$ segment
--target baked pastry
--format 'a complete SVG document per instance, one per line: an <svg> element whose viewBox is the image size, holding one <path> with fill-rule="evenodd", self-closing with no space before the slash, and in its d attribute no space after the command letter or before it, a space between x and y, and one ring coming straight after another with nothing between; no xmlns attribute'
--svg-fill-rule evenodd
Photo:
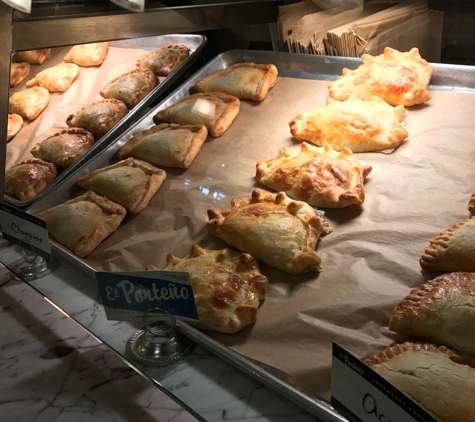
<svg viewBox="0 0 475 422"><path fill-rule="evenodd" d="M440 234L430 241L430 245L425 250L420 259L420 264L423 270L428 271L460 271L475 272L475 216L469 219L455 225Z"/></svg>
<svg viewBox="0 0 475 422"><path fill-rule="evenodd" d="M25 201L35 196L44 190L57 176L57 169L55 165L38 159L29 159L13 166L5 172L5 193L8 195L21 201Z"/></svg>
<svg viewBox="0 0 475 422"><path fill-rule="evenodd" d="M137 61L136 65L140 68L147 68L153 71L156 76L167 76L185 60L189 55L189 51L187 47L183 45L170 45L168 46L162 47L147 54Z"/></svg>
<svg viewBox="0 0 475 422"><path fill-rule="evenodd" d="M14 113L12 114L8 114L7 129L7 142L11 140L21 129L23 126L23 118L19 115Z"/></svg>
<svg viewBox="0 0 475 422"><path fill-rule="evenodd" d="M425 343L404 343L389 347L380 353L364 360L366 364L397 388L417 403L440 422L453 422L457 421L470 422L475 422L475 402L472 397L475 390L475 358L454 352L443 346Z"/></svg>
<svg viewBox="0 0 475 422"><path fill-rule="evenodd" d="M274 86L277 81L278 72L276 67L272 64L239 63L217 71L203 78L199 79L195 82L195 88L201 92L221 92L238 97L240 99L247 99L257 101L262 101L266 96L270 88Z"/></svg>
<svg viewBox="0 0 475 422"><path fill-rule="evenodd" d="M14 113L30 120L36 119L43 110L48 106L50 99L50 95L47 89L40 87L35 87L27 89L14 93L9 100L9 113Z"/></svg>
<svg viewBox="0 0 475 422"><path fill-rule="evenodd" d="M21 83L28 75L30 71L30 65L26 62L14 63L16 62L11 62L10 75L10 88L15 87Z"/></svg>
<svg viewBox="0 0 475 422"><path fill-rule="evenodd" d="M22 62L26 62L31 65L40 65L44 63L48 59L50 55L51 49L40 49L36 50L33 50L17 52L13 57L13 61L18 63Z"/></svg>
<svg viewBox="0 0 475 422"><path fill-rule="evenodd" d="M321 260L315 249L318 240L321 235L331 231L317 214L315 210L304 202L291 200L282 192L275 194L254 190L251 197L246 202L235 197L231 201L231 210L225 212L215 208L208 209L209 220L207 224L208 232L220 238L244 252L248 253L269 265L291 274L299 274L311 271L319 271Z"/></svg>
<svg viewBox="0 0 475 422"><path fill-rule="evenodd" d="M325 107L311 110L298 116L289 123L292 136L299 140L305 140L320 146L327 143L337 150L341 150L344 146L354 152L380 151L397 147L408 135L406 128L400 123L405 117L405 106L392 107L379 97L372 97L368 102L355 98L351 98L346 101L336 101L329 98Z"/></svg>
<svg viewBox="0 0 475 422"><path fill-rule="evenodd" d="M167 265L164 271L184 271L189 273L200 322L188 322L197 328L227 333L235 333L256 322L259 302L265 299L268 281L266 277L260 273L257 260L249 254L236 252L226 248L222 250L213 250L202 248L196 244L191 247L189 255L182 259L171 254L167 255ZM146 270L157 270L155 266L149 266Z"/></svg>
<svg viewBox="0 0 475 422"><path fill-rule="evenodd" d="M475 273L463 272L445 274L427 282L412 290L409 295L404 298L393 311L389 324L390 330L422 339L431 342L444 345L467 354L475 355Z"/></svg>
<svg viewBox="0 0 475 422"><path fill-rule="evenodd" d="M472 195L469 201L468 205L468 209L470 213L470 214L475 215L475 194L472 194Z"/></svg>
<svg viewBox="0 0 475 422"><path fill-rule="evenodd" d="M56 133L39 143L30 151L33 156L42 160L53 163L64 169L69 167L88 151L94 144L94 137L92 133L84 129L78 128L69 128Z"/></svg>
<svg viewBox="0 0 475 422"><path fill-rule="evenodd" d="M92 190L101 195L105 196L111 200L120 204L133 213L139 213L144 209L160 187L166 178L166 172L147 163L133 158L129 158L104 168L98 169L84 176L77 180L76 184L83 188Z"/></svg>
<svg viewBox="0 0 475 422"><path fill-rule="evenodd" d="M86 193L70 200L41 212L36 216L46 221L50 237L72 251L78 256L83 258L90 254L102 241L115 231L126 215L126 211L124 207L109 200L105 197L100 196L91 191L87 191Z"/></svg>
<svg viewBox="0 0 475 422"><path fill-rule="evenodd" d="M60 63L60 64L44 70L38 73L35 78L32 79L26 83L26 87L29 88L36 86L40 86L47 89L50 92L65 92L77 77L79 72L79 69L77 65L70 63Z"/></svg>
<svg viewBox="0 0 475 422"><path fill-rule="evenodd" d="M147 69L136 69L126 74L124 74L114 79L101 89L100 94L103 98L114 98L123 102L129 107L131 108L138 104L142 99L154 89L157 84L157 78L151 70Z"/></svg>
<svg viewBox="0 0 475 422"><path fill-rule="evenodd" d="M164 123L146 130L129 139L125 145L121 147L117 153L118 157L122 159L129 157L135 157L156 165L172 167L188 168L200 150L207 136L207 130L205 126L201 125L181 125Z"/></svg>
<svg viewBox="0 0 475 422"><path fill-rule="evenodd" d="M114 99L105 99L88 105L75 114L68 117L66 121L67 125L71 127L81 127L97 135L103 135L115 126L128 112L127 106L121 101Z"/></svg>
<svg viewBox="0 0 475 422"><path fill-rule="evenodd" d="M237 97L218 92L211 92L209 93L199 93L186 97L158 112L155 117L160 121L185 125L205 125L212 136L217 137L221 136L228 128L239 112L240 106L240 102Z"/></svg>
<svg viewBox="0 0 475 422"><path fill-rule="evenodd" d="M76 65L84 67L99 66L103 63L107 54L108 48L108 42L99 42L73 46L67 54L63 58L66 63L75 63Z"/></svg>
<svg viewBox="0 0 475 422"><path fill-rule="evenodd" d="M431 78L434 68L422 59L417 48L413 48L408 52L400 52L387 46L382 55L374 56L367 54L362 55L363 64L354 70L344 68L342 77L328 85L330 97L336 100L343 101L347 100L351 95L355 95L361 99L368 100L374 95L380 97L393 106L398 105L411 106L431 100L431 96L427 88Z"/></svg>
<svg viewBox="0 0 475 422"><path fill-rule="evenodd" d="M283 191L291 198L305 202L314 207L340 208L363 203L364 199L364 180L372 170L372 166L361 166L348 148L342 148L341 152L337 152L328 144L321 148L302 143L300 152L291 154L282 148L277 157L266 161L256 163L256 178L258 182L276 191Z"/></svg>

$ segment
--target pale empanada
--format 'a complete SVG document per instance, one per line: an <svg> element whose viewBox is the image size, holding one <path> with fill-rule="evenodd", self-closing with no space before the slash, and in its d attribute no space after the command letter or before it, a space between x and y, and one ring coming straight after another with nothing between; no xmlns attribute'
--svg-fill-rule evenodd
<svg viewBox="0 0 475 422"><path fill-rule="evenodd" d="M420 259L420 264L423 270L428 271L460 271L475 272L475 216L469 219L455 225L440 234L430 241L430 245L425 250Z"/></svg>
<svg viewBox="0 0 475 422"><path fill-rule="evenodd" d="M356 204L361 204L364 200L364 180L372 170L372 166L363 166L358 163L349 149L344 148L338 153L327 144L323 147L312 147L303 142L299 153L290 154L283 147L276 158L256 163L256 178L258 182L277 191L283 191L291 198L306 202L311 206L318 207L340 208Z"/></svg>
<svg viewBox="0 0 475 422"><path fill-rule="evenodd" d="M187 47L183 45L170 45L168 46L162 47L147 54L137 61L136 65L140 68L147 68L153 71L156 76L167 76L185 60L189 55L189 51Z"/></svg>
<svg viewBox="0 0 475 422"><path fill-rule="evenodd" d="M78 76L79 70L77 65L70 63L60 63L60 64L44 70L38 73L35 78L32 79L26 83L26 87L29 88L36 86L40 86L47 89L50 92L65 92L76 78Z"/></svg>
<svg viewBox="0 0 475 422"><path fill-rule="evenodd" d="M390 330L425 340L431 342L444 345L464 353L475 355L475 273L463 272L453 272L438 277L423 284L417 288L412 290L409 295L404 298L393 311L389 324Z"/></svg>
<svg viewBox="0 0 475 422"><path fill-rule="evenodd" d="M35 157L55 164L62 168L66 168L72 165L92 147L94 143L94 137L92 133L84 129L78 128L69 128L56 133L36 145L30 152Z"/></svg>
<svg viewBox="0 0 475 422"><path fill-rule="evenodd" d="M129 158L110 166L96 170L84 176L77 180L76 184L83 188L92 190L123 206L132 213L139 213L144 209L160 187L166 178L166 172L147 163L133 158Z"/></svg>
<svg viewBox="0 0 475 422"><path fill-rule="evenodd" d="M205 125L212 136L217 137L221 136L229 127L239 112L240 106L240 102L237 97L218 92L211 92L209 93L199 93L186 97L158 112L155 117L160 121L185 125Z"/></svg>
<svg viewBox="0 0 475 422"><path fill-rule="evenodd" d="M382 98L391 105L398 105L411 106L431 100L431 96L427 88L431 78L434 68L422 59L417 48L413 48L408 52L400 52L389 47L385 47L384 54L376 56L366 54L362 55L363 64L355 70L343 69L343 76L328 86L330 97L336 100L343 101L354 95L364 100L369 100L374 95Z"/></svg>
<svg viewBox="0 0 475 422"><path fill-rule="evenodd" d="M103 98L114 98L123 102L131 108L138 104L142 99L154 89L157 84L157 78L151 70L147 69L136 69L126 74L124 74L114 79L101 89L100 94Z"/></svg>
<svg viewBox="0 0 475 422"><path fill-rule="evenodd" d="M156 165L172 167L188 168L200 150L207 136L207 130L205 126L201 125L181 125L164 123L146 130L128 140L126 144L120 148L117 154L120 159L131 157L135 157Z"/></svg>
<svg viewBox="0 0 475 422"><path fill-rule="evenodd" d="M88 105L75 114L69 116L66 121L67 125L71 127L81 127L97 135L102 135L106 133L116 125L128 112L127 106L121 101L114 99L105 99Z"/></svg>
<svg viewBox="0 0 475 422"><path fill-rule="evenodd" d="M278 72L276 67L272 64L239 63L217 71L203 78L199 79L195 82L195 88L201 92L221 92L235 96L241 99L247 99L257 101L262 101L266 96L270 88L274 86L277 81Z"/></svg>
<svg viewBox="0 0 475 422"><path fill-rule="evenodd" d="M25 201L35 196L46 188L57 176L57 169L55 165L38 159L29 159L13 166L5 172L5 193L14 198Z"/></svg>
<svg viewBox="0 0 475 422"><path fill-rule="evenodd" d="M38 217L46 221L49 234L51 238L72 251L78 256L83 258L90 254L102 241L115 231L126 215L126 209L120 205L113 202L104 197L98 195L91 191L89 191L80 196L48 209L37 214Z"/></svg>
<svg viewBox="0 0 475 422"><path fill-rule="evenodd" d="M48 59L50 55L51 49L40 49L36 50L33 50L18 52L13 56L13 61L18 63L22 62L26 62L32 65L40 65L44 63Z"/></svg>
<svg viewBox="0 0 475 422"><path fill-rule="evenodd" d="M23 62L17 63L13 62L11 63L10 74L10 87L15 87L21 83L28 75L30 71L30 66L27 62Z"/></svg>
<svg viewBox="0 0 475 422"><path fill-rule="evenodd" d="M200 321L189 323L197 328L227 333L235 333L256 322L259 303L265 298L268 282L267 278L260 273L257 260L249 254L241 253L229 249L217 250L204 249L197 245L193 245L188 256L182 259L169 254L165 271L183 271L189 273ZM155 266L149 266L146 270L157 270Z"/></svg>
<svg viewBox="0 0 475 422"><path fill-rule="evenodd" d="M313 208L304 202L291 200L282 192L275 194L254 190L250 199L245 202L235 197L231 201L231 210L225 212L215 208L208 209L209 220L207 224L208 232L220 238L244 252L250 254L271 266L292 274L299 274L311 271L319 271L321 260L315 249L318 240L320 235L331 230L324 223Z"/></svg>
<svg viewBox="0 0 475 422"><path fill-rule="evenodd" d="M468 204L468 209L470 213L470 214L475 215L475 192L471 197Z"/></svg>
<svg viewBox="0 0 475 422"><path fill-rule="evenodd" d="M475 390L475 357L457 353L445 347L427 343L405 343L395 345L386 349L378 354L364 360L372 369L417 403L440 422L475 422L475 402L472 395Z"/></svg>
<svg viewBox="0 0 475 422"><path fill-rule="evenodd" d="M11 140L21 129L23 126L23 118L18 114L8 114L7 129L7 142Z"/></svg>
<svg viewBox="0 0 475 422"><path fill-rule="evenodd" d="M9 113L14 113L30 120L36 119L43 110L48 106L50 99L50 95L47 89L40 87L35 87L27 89L14 93L9 100Z"/></svg>
<svg viewBox="0 0 475 422"><path fill-rule="evenodd" d="M100 42L98 43L92 43L81 45L77 45L72 47L68 53L63 58L65 62L70 63L75 63L76 65L84 67L99 66L103 63L107 54L108 48L108 42Z"/></svg>
<svg viewBox="0 0 475 422"><path fill-rule="evenodd" d="M392 107L379 97L372 97L368 102L355 98L344 101L336 101L329 98L325 107L311 110L298 116L289 123L292 136L299 140L305 140L320 146L329 143L334 149L339 150L345 147L354 152L380 151L395 148L409 135L406 129L400 122L405 118L405 106Z"/></svg>

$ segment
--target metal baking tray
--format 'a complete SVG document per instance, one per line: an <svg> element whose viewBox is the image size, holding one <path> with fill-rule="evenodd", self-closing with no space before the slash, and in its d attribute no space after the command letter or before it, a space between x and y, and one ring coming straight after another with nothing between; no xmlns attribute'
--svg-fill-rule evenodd
<svg viewBox="0 0 475 422"><path fill-rule="evenodd" d="M361 64L360 59L319 56L314 56L276 52L234 50L219 55L201 69L149 113L105 149L64 179L63 183L28 209L28 212L35 214L45 209L68 200L83 192L73 184L80 177L95 169L103 167L117 161L116 152L131 137L154 125L153 118L157 111L188 95L196 80L212 72L239 62L274 63L279 71L279 76L302 79L335 80L341 75L342 67L355 68ZM326 400L305 392L288 379L282 378L270 368L255 363L186 324L180 322L179 329L195 341L266 385L281 393L323 421L331 422L348 421L333 409ZM468 66L436 65L430 88L434 90L456 90L460 92L475 92L474 68ZM62 246L52 242L54 252L90 275L94 276L95 269L84 260L79 258Z"/></svg>
<svg viewBox="0 0 475 422"><path fill-rule="evenodd" d="M105 148L140 118L151 104L161 99L163 95L194 61L198 59L207 42L207 38L203 35L185 34L172 34L166 35L122 40L109 42L109 46L127 49L140 49L152 51L158 48L174 44L185 45L190 51L190 55L171 74L166 77L160 77L160 83L118 123L108 132L103 136L75 163L67 169L62 172L53 182L40 193L34 197L26 201L22 201L4 194L4 201L9 204L21 209L25 209L31 206L35 202L46 196L65 180L69 174L73 173L93 156Z"/></svg>

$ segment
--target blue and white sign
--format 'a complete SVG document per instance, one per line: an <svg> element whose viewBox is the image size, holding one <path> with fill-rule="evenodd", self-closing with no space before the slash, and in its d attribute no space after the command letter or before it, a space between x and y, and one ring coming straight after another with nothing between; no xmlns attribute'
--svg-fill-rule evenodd
<svg viewBox="0 0 475 422"><path fill-rule="evenodd" d="M174 315L176 319L192 321L199 321L198 314L190 279L188 273L171 271L142 271L138 272L95 272L103 305L109 320L128 320L141 321L144 313L150 308L159 307Z"/></svg>

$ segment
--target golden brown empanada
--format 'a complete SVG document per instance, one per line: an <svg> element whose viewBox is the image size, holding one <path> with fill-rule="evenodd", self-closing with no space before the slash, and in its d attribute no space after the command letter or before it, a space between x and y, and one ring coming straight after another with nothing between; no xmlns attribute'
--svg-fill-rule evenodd
<svg viewBox="0 0 475 422"><path fill-rule="evenodd" d="M144 209L160 187L166 178L166 172L147 163L133 158L129 158L104 168L98 169L84 176L77 180L76 184L83 188L92 190L101 195L105 196L111 200L120 204L133 213L139 213Z"/></svg>
<svg viewBox="0 0 475 422"><path fill-rule="evenodd" d="M452 351L444 346L425 343L405 343L395 345L386 349L378 354L364 360L372 369L417 403L440 422L453 422L457 421L470 422L475 422L475 402L472 397L475 390L475 358Z"/></svg>
<svg viewBox="0 0 475 422"><path fill-rule="evenodd" d="M50 99L50 95L47 89L40 87L35 87L27 89L14 93L9 100L9 113L14 113L30 120L36 119L43 110L48 106Z"/></svg>
<svg viewBox="0 0 475 422"><path fill-rule="evenodd" d="M268 281L266 277L260 273L257 260L249 254L241 253L229 249L217 250L204 249L195 244L191 248L189 255L182 259L170 254L167 257L167 265L164 271L184 271L189 273L200 322L188 322L199 329L210 330L226 333L235 333L256 322L259 302L265 299ZM148 266L146 270L158 270L153 266Z"/></svg>
<svg viewBox="0 0 475 422"><path fill-rule="evenodd" d="M138 104L141 100L155 88L157 84L157 78L151 70L147 69L136 69L126 74L124 74L114 79L101 89L100 94L103 98L114 98L123 102L131 108Z"/></svg>
<svg viewBox="0 0 475 422"><path fill-rule="evenodd" d="M338 153L327 144L322 148L310 146L302 142L300 152L291 155L283 147L277 157L266 161L256 163L256 177L257 181L276 191L283 191L291 198L306 202L311 206L318 207L340 208L356 204L361 204L364 200L364 180L372 170L372 166L361 166L354 157L350 149L344 148Z"/></svg>
<svg viewBox="0 0 475 422"><path fill-rule="evenodd" d="M77 65L70 63L60 63L60 64L44 70L38 73L35 78L32 79L26 83L26 87L29 88L36 86L40 86L47 89L50 92L65 92L77 77L79 72L79 69Z"/></svg>
<svg viewBox="0 0 475 422"><path fill-rule="evenodd" d="M94 137L92 133L84 129L78 128L69 128L56 133L36 145L30 152L35 157L55 164L62 168L67 168L73 164L91 148L94 144Z"/></svg>
<svg viewBox="0 0 475 422"><path fill-rule="evenodd" d="M20 115L16 114L12 113L14 114L8 114L7 129L7 142L11 140L21 129L23 126L23 119Z"/></svg>
<svg viewBox="0 0 475 422"><path fill-rule="evenodd" d="M475 355L475 273L463 272L445 274L427 282L412 290L409 295L404 298L393 311L389 324L389 330L412 336L431 342L444 345L464 353Z"/></svg>
<svg viewBox="0 0 475 422"><path fill-rule="evenodd" d="M189 51L187 47L183 45L170 45L168 46L162 47L147 54L137 61L136 65L140 68L147 68L153 71L156 76L167 76L185 60L189 55Z"/></svg>
<svg viewBox="0 0 475 422"><path fill-rule="evenodd" d="M10 87L15 87L21 83L28 75L30 71L30 65L26 62L14 63L16 62L11 62L10 77Z"/></svg>
<svg viewBox="0 0 475 422"><path fill-rule="evenodd" d="M51 49L39 49L37 50L33 50L17 52L14 56L13 59L14 62L26 62L31 65L40 65L44 63L48 59L50 55Z"/></svg>
<svg viewBox="0 0 475 422"><path fill-rule="evenodd" d="M352 94L364 100L368 100L373 96L380 97L393 106L398 105L411 106L431 100L431 96L427 88L431 78L434 68L422 59L417 48L413 48L408 52L400 52L389 47L385 47L384 54L376 56L366 54L362 55L363 64L355 70L343 69L343 76L328 86L330 97L336 100L346 101Z"/></svg>
<svg viewBox="0 0 475 422"><path fill-rule="evenodd" d="M63 58L65 62L70 63L75 63L76 65L84 67L99 66L103 63L106 57L108 49L108 42L100 42L98 43L92 43L81 45L77 45L72 47L68 53Z"/></svg>
<svg viewBox="0 0 475 422"><path fill-rule="evenodd" d="M470 214L475 215L475 192L471 197L468 204L468 209L470 213Z"/></svg>
<svg viewBox="0 0 475 422"><path fill-rule="evenodd" d="M81 127L97 135L102 135L106 133L116 125L128 112L127 106L121 101L114 99L105 99L88 105L74 115L69 116L66 121L67 125L71 127Z"/></svg>
<svg viewBox="0 0 475 422"><path fill-rule="evenodd" d="M319 271L321 260L315 249L320 234L331 231L324 223L313 208L304 202L291 200L282 192L275 194L254 190L250 199L243 201L237 198L231 199L231 210L225 212L215 208L208 209L209 220L207 224L208 232L220 238L244 252L250 254L271 266L292 274L299 274L311 271Z"/></svg>
<svg viewBox="0 0 475 422"><path fill-rule="evenodd" d="M257 101L262 101L266 96L270 88L274 86L277 81L278 72L276 67L272 64L238 63L217 71L203 78L199 79L195 82L195 88L201 92L221 92L238 97L240 99L247 99Z"/></svg>
<svg viewBox="0 0 475 422"><path fill-rule="evenodd" d="M212 136L217 137L221 136L228 128L239 112L240 106L240 102L237 97L217 92L211 92L209 93L199 93L186 97L158 112L155 117L160 121L185 125L205 125Z"/></svg>
<svg viewBox="0 0 475 422"><path fill-rule="evenodd" d="M91 191L87 191L85 194L48 209L37 214L38 217L46 221L49 234L51 238L72 251L77 255L82 258L87 256L106 238L115 231L126 215L126 211L124 207L109 200L105 197L100 196Z"/></svg>
<svg viewBox="0 0 475 422"><path fill-rule="evenodd" d="M325 107L311 110L298 116L289 123L292 136L299 140L305 140L321 146L327 143L337 150L341 150L344 146L354 152L380 151L397 147L408 135L406 128L399 123L405 118L405 106L392 107L379 97L372 97L368 102L356 98L352 98L345 101L336 101L329 98Z"/></svg>
<svg viewBox="0 0 475 422"><path fill-rule="evenodd" d="M469 219L455 225L440 234L430 241L430 245L425 250L420 259L420 264L423 270L428 271L460 271L475 272L475 216Z"/></svg>
<svg viewBox="0 0 475 422"><path fill-rule="evenodd" d="M200 150L207 136L207 130L205 126L201 125L181 125L164 123L146 130L128 140L126 144L120 148L117 154L120 159L131 157L135 157L155 165L173 167L188 168Z"/></svg>
<svg viewBox="0 0 475 422"><path fill-rule="evenodd" d="M25 201L35 196L44 190L57 176L57 169L55 165L38 159L29 159L13 166L5 172L5 193L14 198Z"/></svg>

